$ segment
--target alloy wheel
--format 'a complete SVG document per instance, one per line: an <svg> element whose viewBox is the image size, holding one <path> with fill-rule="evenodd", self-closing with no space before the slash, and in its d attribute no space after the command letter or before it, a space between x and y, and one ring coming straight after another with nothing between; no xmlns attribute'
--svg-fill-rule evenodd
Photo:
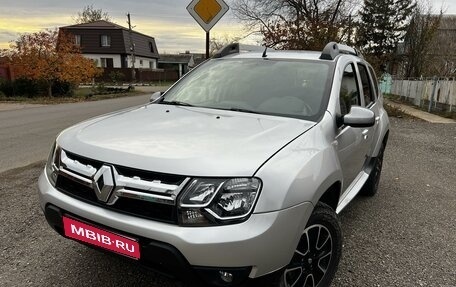
<svg viewBox="0 0 456 287"><path fill-rule="evenodd" d="M333 246L333 239L328 228L320 224L314 224L305 229L297 248L291 261L284 272L284 286L291 287L299 286L300 287L318 287L327 272L332 258Z"/></svg>

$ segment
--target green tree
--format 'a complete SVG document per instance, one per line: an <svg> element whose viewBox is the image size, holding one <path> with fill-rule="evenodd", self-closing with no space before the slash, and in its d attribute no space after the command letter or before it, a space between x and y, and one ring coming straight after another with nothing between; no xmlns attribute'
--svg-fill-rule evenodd
<svg viewBox="0 0 456 287"><path fill-rule="evenodd" d="M77 13L77 16L73 17L73 21L77 24L89 23L92 22L101 20L110 21L111 23L111 18L107 12L103 12L103 10L101 9L95 9L92 4L84 7L82 11Z"/></svg>
<svg viewBox="0 0 456 287"><path fill-rule="evenodd" d="M415 0L365 0L359 13L360 19L358 29L357 44L368 57L377 69L382 62L387 62L392 60L398 43L403 39L416 5Z"/></svg>

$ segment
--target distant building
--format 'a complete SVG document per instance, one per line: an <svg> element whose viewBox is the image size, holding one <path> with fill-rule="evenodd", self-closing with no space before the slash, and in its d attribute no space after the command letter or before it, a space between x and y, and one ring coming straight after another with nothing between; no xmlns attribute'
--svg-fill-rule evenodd
<svg viewBox="0 0 456 287"><path fill-rule="evenodd" d="M107 21L101 20L93 22L62 27L59 30L72 34L76 45L80 46L82 54L86 57L95 60L97 66L105 68L128 68L132 67L130 34L128 29L119 25ZM134 44L136 57L135 64L135 68L152 69L156 69L159 56L154 37L149 36L132 30L132 39Z"/></svg>
<svg viewBox="0 0 456 287"><path fill-rule="evenodd" d="M162 54L158 62L158 68L166 70L173 70L178 72L179 78L181 77L190 70L205 60L204 55L200 54L195 54L188 52L177 54Z"/></svg>

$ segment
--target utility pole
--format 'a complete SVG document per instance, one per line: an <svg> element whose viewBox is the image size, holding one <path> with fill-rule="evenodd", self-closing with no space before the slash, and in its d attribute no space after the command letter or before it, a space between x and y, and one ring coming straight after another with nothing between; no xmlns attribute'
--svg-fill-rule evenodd
<svg viewBox="0 0 456 287"><path fill-rule="evenodd" d="M133 41L132 30L131 20L130 17L130 13L128 13L127 16L127 21L129 28L130 49L131 55L132 64L131 69L131 76L132 80L131 81L132 83L136 81L135 66L135 60L136 62L135 53L135 45Z"/></svg>
<svg viewBox="0 0 456 287"><path fill-rule="evenodd" d="M210 55L209 51L210 49L210 34L208 30L206 33L206 59L209 59Z"/></svg>

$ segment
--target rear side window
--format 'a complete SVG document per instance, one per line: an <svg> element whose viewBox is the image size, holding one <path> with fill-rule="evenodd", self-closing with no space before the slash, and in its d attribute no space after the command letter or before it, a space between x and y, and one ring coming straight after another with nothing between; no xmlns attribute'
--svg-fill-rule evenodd
<svg viewBox="0 0 456 287"><path fill-rule="evenodd" d="M350 112L351 106L356 105L360 105L359 94L359 90L357 82L355 70L352 63L345 68L342 79L339 99L340 105L341 114L342 116Z"/></svg>
<svg viewBox="0 0 456 287"><path fill-rule="evenodd" d="M361 79L363 92L364 96L365 104L366 107L370 105L375 99L372 91L373 91L371 83L368 72L366 66L362 65L363 64L358 64L358 67Z"/></svg>
<svg viewBox="0 0 456 287"><path fill-rule="evenodd" d="M374 88L374 92L375 96L379 97L378 96L379 89L378 86L378 81L376 77L375 73L372 68L372 67L369 66L369 71L371 75L372 81L373 79Z"/></svg>

